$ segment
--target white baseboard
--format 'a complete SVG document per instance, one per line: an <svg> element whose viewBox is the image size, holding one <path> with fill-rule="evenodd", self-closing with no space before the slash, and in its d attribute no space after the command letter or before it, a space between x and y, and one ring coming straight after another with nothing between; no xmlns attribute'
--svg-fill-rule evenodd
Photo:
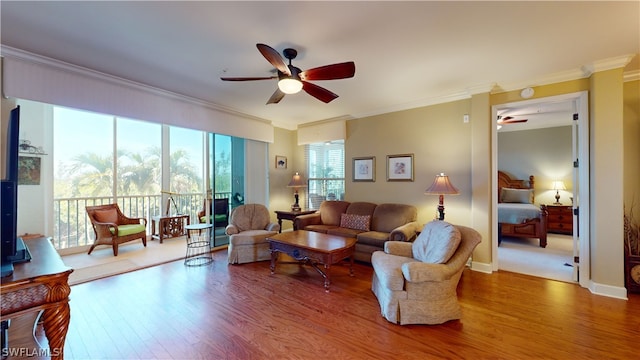
<svg viewBox="0 0 640 360"><path fill-rule="evenodd" d="M592 293L598 295L610 297L624 300L628 300L627 294L627 290L625 287L621 287L602 284L596 283L592 281L589 281L588 289Z"/></svg>
<svg viewBox="0 0 640 360"><path fill-rule="evenodd" d="M472 261L471 264L471 270L480 272L490 274L493 272L493 268L491 263L483 263Z"/></svg>

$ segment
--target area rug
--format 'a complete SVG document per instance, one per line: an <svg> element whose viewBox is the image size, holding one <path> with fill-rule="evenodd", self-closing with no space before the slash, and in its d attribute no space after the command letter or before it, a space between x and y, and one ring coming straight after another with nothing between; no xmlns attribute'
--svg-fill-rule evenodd
<svg viewBox="0 0 640 360"><path fill-rule="evenodd" d="M572 236L555 235L549 234L546 248L538 247L538 239L522 239L505 237L498 249L498 259L499 269L524 274L567 282L573 282L572 277L573 269L572 265L573 251Z"/></svg>
<svg viewBox="0 0 640 360"><path fill-rule="evenodd" d="M62 256L65 264L73 268L74 272L70 275L69 280L70 286L93 280L178 260L184 259L186 251L186 241L184 236L164 240L161 245L158 240L147 240L147 247L142 246L141 241L132 241L119 246L118 257L114 256L111 246L99 246L90 255L83 253Z"/></svg>

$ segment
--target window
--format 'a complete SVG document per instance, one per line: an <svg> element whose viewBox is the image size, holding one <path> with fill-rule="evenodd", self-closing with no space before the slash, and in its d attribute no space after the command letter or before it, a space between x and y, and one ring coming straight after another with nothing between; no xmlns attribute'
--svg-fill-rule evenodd
<svg viewBox="0 0 640 360"><path fill-rule="evenodd" d="M307 207L313 209L317 209L322 201L327 200L344 200L344 190L345 186L344 175L344 140L337 140L335 141L306 145L305 151L308 169L308 194Z"/></svg>
<svg viewBox="0 0 640 360"><path fill-rule="evenodd" d="M240 205L244 194L244 139L165 125L55 106L47 105L52 109L50 117L53 124L53 204L52 225L56 249L78 248L90 244L94 235L84 209L89 205L98 205L116 202L125 215L133 217L145 217L150 227L152 217L169 212L190 215L192 223L199 221L198 213L203 207L206 194L205 186L210 184L215 198L229 198L230 207ZM218 246L225 243L224 225L215 229L214 245ZM210 170L209 181L205 184L205 169Z"/></svg>

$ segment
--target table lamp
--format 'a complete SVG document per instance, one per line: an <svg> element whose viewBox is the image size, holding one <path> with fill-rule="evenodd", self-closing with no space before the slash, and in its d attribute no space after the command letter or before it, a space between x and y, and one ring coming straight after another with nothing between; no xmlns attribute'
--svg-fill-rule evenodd
<svg viewBox="0 0 640 360"><path fill-rule="evenodd" d="M435 179L431 186L425 190L425 194L439 195L439 203L438 208L439 216L438 220L444 220L444 194L454 195L459 194L459 190L452 185L447 175L440 173Z"/></svg>
<svg viewBox="0 0 640 360"><path fill-rule="evenodd" d="M566 190L566 188L563 181L553 181L552 185L552 189L557 191L555 196L556 202L553 204L556 205L562 205L559 201L560 197L559 190Z"/></svg>
<svg viewBox="0 0 640 360"><path fill-rule="evenodd" d="M303 180L301 174L300 176L298 172L296 172L292 178L292 180L288 183L287 187L291 187L294 188L294 193L295 203L291 206L291 210L294 211L299 211L302 209L299 205L299 198L298 189L302 187L306 187L307 185L305 181Z"/></svg>

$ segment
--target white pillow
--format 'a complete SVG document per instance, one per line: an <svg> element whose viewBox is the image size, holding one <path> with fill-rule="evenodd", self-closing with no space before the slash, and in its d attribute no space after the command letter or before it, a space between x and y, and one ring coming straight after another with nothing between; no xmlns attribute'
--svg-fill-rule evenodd
<svg viewBox="0 0 640 360"><path fill-rule="evenodd" d="M428 263L446 263L453 255L459 246L461 239L461 235L458 229L453 225L444 221L435 220L426 224L418 237L412 245L413 257L418 260Z"/></svg>
<svg viewBox="0 0 640 360"><path fill-rule="evenodd" d="M502 188L501 197L501 202L506 203L514 203L533 204L533 189L522 189Z"/></svg>

